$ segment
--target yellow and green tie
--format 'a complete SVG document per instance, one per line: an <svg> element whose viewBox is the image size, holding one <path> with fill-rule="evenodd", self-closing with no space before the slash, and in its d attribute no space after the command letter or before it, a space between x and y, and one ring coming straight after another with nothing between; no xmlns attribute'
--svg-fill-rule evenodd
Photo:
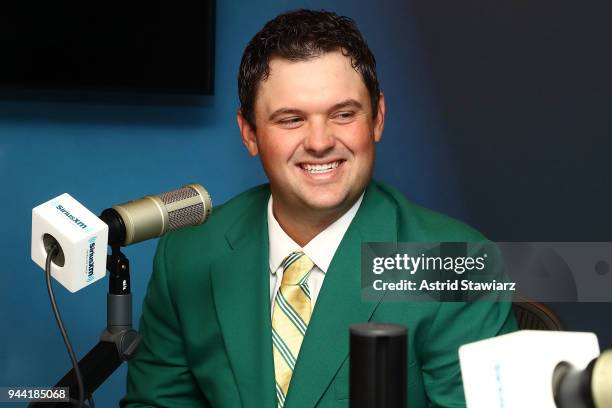
<svg viewBox="0 0 612 408"><path fill-rule="evenodd" d="M282 261L283 274L281 285L276 296L272 318L272 338L276 385L277 407L283 407L296 361L311 315L311 302L308 284L308 276L314 264L302 251L295 251L288 256Z"/></svg>

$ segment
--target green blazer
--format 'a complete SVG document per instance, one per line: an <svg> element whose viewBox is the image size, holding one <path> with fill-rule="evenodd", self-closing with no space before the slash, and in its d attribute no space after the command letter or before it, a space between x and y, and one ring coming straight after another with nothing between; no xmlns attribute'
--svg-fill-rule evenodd
<svg viewBox="0 0 612 408"><path fill-rule="evenodd" d="M272 350L267 221L267 202L271 192L267 184L243 193L215 210L207 224L170 233L160 240L154 262L154 268L144 302L139 329L143 339L135 359L129 362L126 397L121 401L121 406L272 408L276 406ZM407 387L409 407L465 407L457 350L460 345L517 329L508 303L435 303L361 302L360 242L417 241L479 241L484 239L478 232L459 222L408 202L398 191L373 181L368 187L361 205L342 241L327 272L298 358L285 404L286 408L309 407L349 407L349 346L348 329L351 324L372 321L402 324L408 327L408 380Z"/></svg>

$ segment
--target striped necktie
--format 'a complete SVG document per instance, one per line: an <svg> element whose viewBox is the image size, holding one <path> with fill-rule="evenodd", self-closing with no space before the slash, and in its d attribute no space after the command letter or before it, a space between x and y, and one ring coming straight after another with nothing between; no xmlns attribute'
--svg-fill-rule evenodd
<svg viewBox="0 0 612 408"><path fill-rule="evenodd" d="M283 407L296 361L311 315L311 305L310 294L307 281L310 271L315 264L301 251L296 251L287 256L281 265L283 269L283 275L280 288L277 293L274 306L272 320L272 338L276 385L277 407Z"/></svg>

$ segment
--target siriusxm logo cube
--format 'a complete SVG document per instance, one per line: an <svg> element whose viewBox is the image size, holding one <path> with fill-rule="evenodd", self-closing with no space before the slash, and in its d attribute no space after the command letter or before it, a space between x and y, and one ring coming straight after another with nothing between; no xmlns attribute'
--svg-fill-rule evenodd
<svg viewBox="0 0 612 408"><path fill-rule="evenodd" d="M74 293L104 277L105 273L108 232L108 226L93 213L66 192L32 209L32 258L41 268L45 269L50 235L63 247L64 259L62 266L56 264L52 266L53 277L68 290Z"/></svg>

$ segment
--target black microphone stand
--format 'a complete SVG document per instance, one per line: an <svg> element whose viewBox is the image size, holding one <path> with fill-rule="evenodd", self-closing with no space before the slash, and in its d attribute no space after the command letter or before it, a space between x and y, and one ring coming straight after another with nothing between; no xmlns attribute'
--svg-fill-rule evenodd
<svg viewBox="0 0 612 408"><path fill-rule="evenodd" d="M107 326L101 334L100 341L78 362L84 386L85 401L92 396L93 392L120 366L122 362L131 359L136 353L141 337L137 331L132 328L132 297L130 289L129 260L120 250L119 245L111 245L112 251L107 257L107 269L110 273L109 280L109 290L107 296ZM54 387L69 387L70 398L78 400L78 390L77 379L73 368L56 383ZM28 406L33 408L54 407L61 408L74 406L69 402L33 402Z"/></svg>

